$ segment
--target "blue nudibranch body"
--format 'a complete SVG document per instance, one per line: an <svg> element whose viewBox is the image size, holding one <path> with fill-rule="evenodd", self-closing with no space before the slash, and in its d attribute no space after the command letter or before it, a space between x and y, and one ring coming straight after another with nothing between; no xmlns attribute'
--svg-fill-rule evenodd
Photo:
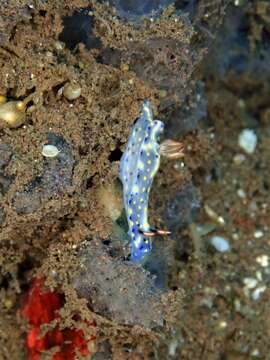
<svg viewBox="0 0 270 360"><path fill-rule="evenodd" d="M160 154L159 137L164 128L164 124L158 120L154 120L150 102L145 100L143 106L141 115L135 124L133 128L124 153L120 162L120 176L123 186L124 203L129 227L128 233L130 237L131 247L131 259L134 261L139 261L152 250L151 238L144 236L143 232L150 232L151 228L148 222L148 206L149 194L154 177L159 167L160 161Z"/></svg>

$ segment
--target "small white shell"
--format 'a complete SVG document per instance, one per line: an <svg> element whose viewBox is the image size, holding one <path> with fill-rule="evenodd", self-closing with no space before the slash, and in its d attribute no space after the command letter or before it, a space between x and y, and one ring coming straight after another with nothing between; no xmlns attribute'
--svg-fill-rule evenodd
<svg viewBox="0 0 270 360"><path fill-rule="evenodd" d="M63 88L63 93L64 97L70 101L77 99L81 94L81 88L78 84L72 83L67 83Z"/></svg>
<svg viewBox="0 0 270 360"><path fill-rule="evenodd" d="M238 143L239 145L246 153L251 154L254 152L257 144L257 136L255 132L253 130L249 129L243 129L239 135Z"/></svg>
<svg viewBox="0 0 270 360"><path fill-rule="evenodd" d="M42 154L44 157L48 157L51 158L56 157L59 153L60 152L56 146L48 144L47 144L43 146L42 150Z"/></svg>

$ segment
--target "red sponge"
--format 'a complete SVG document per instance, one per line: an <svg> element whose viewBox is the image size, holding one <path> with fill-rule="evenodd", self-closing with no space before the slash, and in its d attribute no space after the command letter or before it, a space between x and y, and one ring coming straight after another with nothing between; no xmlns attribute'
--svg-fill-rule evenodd
<svg viewBox="0 0 270 360"><path fill-rule="evenodd" d="M96 336L92 335L86 340L82 329L73 329L67 328L60 330L58 326L53 329L48 331L43 337L40 337L41 329L41 325L50 323L53 319L60 318L58 311L64 304L64 297L56 292L47 291L43 290L44 280L36 278L33 281L30 289L24 298L21 310L21 315L26 318L31 326L31 328L28 332L26 340L26 345L28 352L28 360L40 360L42 352L57 346L57 347L61 349L52 355L52 360L75 360L76 356L76 350L83 356L89 356L88 343L95 340ZM87 323L90 327L95 327L95 323Z"/></svg>

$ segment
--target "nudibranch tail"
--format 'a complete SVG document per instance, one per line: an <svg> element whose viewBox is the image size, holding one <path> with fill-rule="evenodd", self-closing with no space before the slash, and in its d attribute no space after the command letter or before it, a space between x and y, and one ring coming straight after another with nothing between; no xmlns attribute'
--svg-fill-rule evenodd
<svg viewBox="0 0 270 360"><path fill-rule="evenodd" d="M131 259L134 261L140 261L151 251L152 245L150 237L143 234L151 232L151 228L148 222L148 209L149 193L152 185L153 179L159 167L160 161L160 146L158 142L161 134L164 128L164 124L158 120L154 120L150 102L146 100L143 105L141 115L135 124L127 143L125 151L120 162L120 176L123 186L124 202L128 223L129 229L128 233L130 237L131 245Z"/></svg>

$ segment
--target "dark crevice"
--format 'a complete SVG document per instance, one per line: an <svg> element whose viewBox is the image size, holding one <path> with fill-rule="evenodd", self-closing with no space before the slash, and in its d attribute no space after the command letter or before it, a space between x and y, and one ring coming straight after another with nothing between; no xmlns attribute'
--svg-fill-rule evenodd
<svg viewBox="0 0 270 360"><path fill-rule="evenodd" d="M94 25L94 17L88 14L92 8L85 8L74 11L73 16L67 16L63 18L63 25L64 27L62 32L59 36L59 40L63 42L70 50L74 50L76 48L77 44L81 43L85 44L87 49L97 48L101 48L101 41L91 33Z"/></svg>
<svg viewBox="0 0 270 360"><path fill-rule="evenodd" d="M59 90L64 86L67 81L64 81L58 84L53 87L52 86L52 90L55 96L57 96Z"/></svg>
<svg viewBox="0 0 270 360"><path fill-rule="evenodd" d="M110 162L119 161L121 158L123 153L120 149L120 148L117 147L117 148L110 152L110 154L108 158Z"/></svg>
<svg viewBox="0 0 270 360"><path fill-rule="evenodd" d="M47 13L47 11L45 10L39 10L39 15L43 17L45 17Z"/></svg>
<svg viewBox="0 0 270 360"><path fill-rule="evenodd" d="M94 176L95 175L91 176L91 177L87 179L86 184L86 189L88 189L92 187L93 187L94 182L93 184Z"/></svg>
<svg viewBox="0 0 270 360"><path fill-rule="evenodd" d="M2 289L7 290L9 288L9 284L11 281L11 277L10 275L6 275L5 278L4 276L0 284L0 285Z"/></svg>

